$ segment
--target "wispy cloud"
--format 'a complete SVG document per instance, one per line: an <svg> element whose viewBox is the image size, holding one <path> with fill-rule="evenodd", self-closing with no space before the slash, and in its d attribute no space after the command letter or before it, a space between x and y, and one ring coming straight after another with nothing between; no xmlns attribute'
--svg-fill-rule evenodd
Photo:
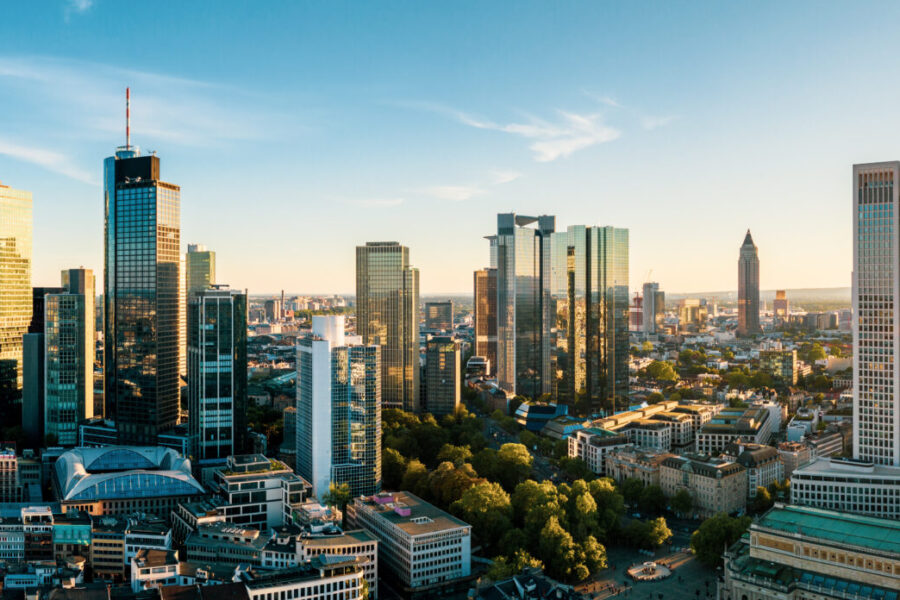
<svg viewBox="0 0 900 600"><path fill-rule="evenodd" d="M491 183L495 185L499 185L511 182L519 179L522 175L522 173L518 171L506 169L495 169L488 172L491 179Z"/></svg>
<svg viewBox="0 0 900 600"><path fill-rule="evenodd" d="M92 8L94 1L92 0L65 0L64 12L64 17L67 24L70 20L72 15L85 13Z"/></svg>
<svg viewBox="0 0 900 600"><path fill-rule="evenodd" d="M90 172L77 167L72 162L71 158L61 153L45 149L20 145L0 139L0 155L5 155L26 162L38 165L52 171L88 184L96 185L98 181Z"/></svg>
<svg viewBox="0 0 900 600"><path fill-rule="evenodd" d="M474 197L486 193L483 189L474 186L460 185L444 185L440 186L433 186L422 190L428 195L438 199L457 202L468 200Z"/></svg>
<svg viewBox="0 0 900 600"><path fill-rule="evenodd" d="M664 115L660 116L647 114L636 108L624 104L612 97L607 95L599 95L585 90L585 94L596 101L602 104L615 109L620 109L638 120L642 128L649 131L665 126L678 119L678 115Z"/></svg>

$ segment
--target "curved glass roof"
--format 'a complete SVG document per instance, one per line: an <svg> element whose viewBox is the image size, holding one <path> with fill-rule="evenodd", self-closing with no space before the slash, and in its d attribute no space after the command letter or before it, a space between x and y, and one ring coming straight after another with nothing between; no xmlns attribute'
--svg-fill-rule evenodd
<svg viewBox="0 0 900 600"><path fill-rule="evenodd" d="M159 473L136 472L119 474L97 480L67 497L66 500L78 500L91 501L101 499L193 495L203 492L189 482L171 475Z"/></svg>
<svg viewBox="0 0 900 600"><path fill-rule="evenodd" d="M116 471L120 471L140 469L149 469L155 467L154 463L146 457L130 449L125 448L112 450L102 454L85 467L88 472Z"/></svg>

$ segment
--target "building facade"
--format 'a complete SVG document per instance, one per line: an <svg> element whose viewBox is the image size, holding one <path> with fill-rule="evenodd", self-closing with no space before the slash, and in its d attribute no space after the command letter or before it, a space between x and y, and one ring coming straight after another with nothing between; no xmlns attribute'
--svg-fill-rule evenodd
<svg viewBox="0 0 900 600"><path fill-rule="evenodd" d="M425 302L425 329L433 331L450 333L453 329L453 322L454 306L452 300Z"/></svg>
<svg viewBox="0 0 900 600"><path fill-rule="evenodd" d="M105 212L104 329L105 369L104 396L107 408L106 415L114 418L121 443L155 444L160 433L172 428L178 421L179 386L180 187L160 180L160 161L156 155L142 156L137 146L126 145L104 161L104 200Z"/></svg>
<svg viewBox="0 0 900 600"><path fill-rule="evenodd" d="M204 246L199 244L188 244L186 256L186 290L188 295L199 291L204 290L216 285L216 256L215 252L208 249Z"/></svg>
<svg viewBox="0 0 900 600"><path fill-rule="evenodd" d="M796 350L760 350L759 354L760 366L760 370L770 374L774 378L788 385L792 386L797 384L799 372L799 362Z"/></svg>
<svg viewBox="0 0 900 600"><path fill-rule="evenodd" d="M719 513L736 513L744 510L746 506L748 480L744 467L738 463L720 459L711 459L704 456L673 456L665 459L660 466L660 485L665 495L671 498L680 490L687 490L693 499L695 511L702 519Z"/></svg>
<svg viewBox="0 0 900 600"><path fill-rule="evenodd" d="M643 311L642 324L642 332L646 335L653 335L659 333L662 322L665 316L665 293L659 289L659 284L655 282L648 282L643 284L642 307Z"/></svg>
<svg viewBox="0 0 900 600"><path fill-rule="evenodd" d="M260 454L230 455L224 467L217 468L213 473L212 490L224 502L219 509L228 523L239 524L264 529L279 527L290 522L292 511L306 500L310 492L310 485L283 463Z"/></svg>
<svg viewBox="0 0 900 600"><path fill-rule="evenodd" d="M757 248L748 229L740 250L738 264L738 321L737 334L743 336L756 334L761 331L759 321L759 262Z"/></svg>
<svg viewBox="0 0 900 600"><path fill-rule="evenodd" d="M370 242L356 248L356 272L357 332L362 338L362 344L381 346L381 386L382 400L386 408L401 408L408 411L418 412L420 408L419 329L419 271L409 265L409 249L395 242Z"/></svg>
<svg viewBox="0 0 900 600"><path fill-rule="evenodd" d="M425 387L425 411L437 417L449 414L454 414L461 401L462 379L461 351L459 342L448 336L437 336L428 340L426 344Z"/></svg>
<svg viewBox="0 0 900 600"><path fill-rule="evenodd" d="M376 493L381 490L381 450L382 366L383 347L359 344L361 337L344 335L344 316L313 316L312 334L298 340L297 357L296 467L298 473L312 484L314 495L321 498L328 490L331 483L348 484L353 496Z"/></svg>
<svg viewBox="0 0 900 600"><path fill-rule="evenodd" d="M475 356L481 356L487 360L488 368L488 375L496 374L497 364L497 268L486 268L474 272L474 309L475 331Z"/></svg>

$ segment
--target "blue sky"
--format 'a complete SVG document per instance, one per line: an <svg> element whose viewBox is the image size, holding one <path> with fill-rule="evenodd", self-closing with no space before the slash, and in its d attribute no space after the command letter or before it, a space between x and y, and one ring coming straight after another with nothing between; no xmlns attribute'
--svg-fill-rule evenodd
<svg viewBox="0 0 900 600"><path fill-rule="evenodd" d="M890 34L900 22L900 5L888 3L518 2L126 2L75 0L4 3L0 8L0 182L34 192L34 285L54 285L60 269L81 265L102 271L101 162L124 142L124 88L132 87L132 141L161 156L163 178L182 186L182 240L217 250L219 281L252 291L353 292L354 246L372 240L397 240L409 246L425 293L470 292L473 270L487 263L486 235L494 232L497 213L556 214L558 227L577 224L614 225L631 229L631 287L638 288L648 274L670 292L734 289L738 249L748 227L760 248L762 288L849 286L851 263L850 165L900 157L900 40Z"/></svg>

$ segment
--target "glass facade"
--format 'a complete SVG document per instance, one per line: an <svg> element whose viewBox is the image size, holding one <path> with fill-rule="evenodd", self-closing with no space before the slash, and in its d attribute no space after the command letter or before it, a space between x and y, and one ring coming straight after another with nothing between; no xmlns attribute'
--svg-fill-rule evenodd
<svg viewBox="0 0 900 600"><path fill-rule="evenodd" d="M485 357L489 363L489 374L495 374L497 367L497 268L489 268L475 271L474 276L474 309L475 331L475 355Z"/></svg>
<svg viewBox="0 0 900 600"><path fill-rule="evenodd" d="M194 292L191 296L188 307L188 386L189 428L193 460L202 466L206 462L222 462L231 454L241 454L246 451L247 369L247 295L227 289L213 288Z"/></svg>
<svg viewBox="0 0 900 600"><path fill-rule="evenodd" d="M748 230L740 250L738 265L738 322L737 335L752 335L760 332L759 315L759 262L757 249Z"/></svg>
<svg viewBox="0 0 900 600"><path fill-rule="evenodd" d="M437 417L450 414L454 414L461 401L462 374L461 369L461 355L459 342L448 336L437 336L428 340L426 348L425 384L426 400L425 410Z"/></svg>
<svg viewBox="0 0 900 600"><path fill-rule="evenodd" d="M854 387L853 442L855 458L884 465L900 466L900 400L897 387L900 382L896 357L899 352L894 302L898 293L898 250L896 233L898 225L898 178L900 174L900 162L858 165L854 166L854 234L853 311L857 318L853 328L854 345L853 360Z"/></svg>
<svg viewBox="0 0 900 600"><path fill-rule="evenodd" d="M643 284L642 304L643 314L642 330L645 335L659 334L665 314L665 293L659 289L659 284L655 282L648 282Z"/></svg>
<svg viewBox="0 0 900 600"><path fill-rule="evenodd" d="M425 328L434 331L452 332L453 328L453 301L428 302L425 303Z"/></svg>
<svg viewBox="0 0 900 600"><path fill-rule="evenodd" d="M357 331L366 345L378 345L382 347L382 399L386 408L401 408L408 411L419 412L419 393L419 271L409 266L409 249L394 242L371 242L356 248L356 295Z"/></svg>
<svg viewBox="0 0 900 600"><path fill-rule="evenodd" d="M93 272L85 269L73 269L62 272L64 293L45 295L45 387L44 434L55 437L57 445L74 446L78 444L78 425L83 419L94 417L94 302L95 294Z"/></svg>
<svg viewBox="0 0 900 600"><path fill-rule="evenodd" d="M186 256L186 282L188 294L206 289L216 284L215 264L215 252L208 250L203 246L194 244L189 244Z"/></svg>
<svg viewBox="0 0 900 600"><path fill-rule="evenodd" d="M550 292L551 236L555 227L555 216L528 217L509 214L498 214L498 232L496 240L497 271L497 375L500 388L532 398L551 393L550 358L551 335L550 326Z"/></svg>
<svg viewBox="0 0 900 600"><path fill-rule="evenodd" d="M0 410L15 422L19 420L21 412L22 371L23 353L23 336L28 329L32 316L31 264L32 252L32 200L30 192L22 191L0 184Z"/></svg>
<svg viewBox="0 0 900 600"><path fill-rule="evenodd" d="M589 227L569 226L567 231L552 234L551 296L553 311L552 333L553 339L552 367L554 396L561 403L578 406L591 411L613 408L612 399L626 397L628 393L629 334L628 329L629 242L627 229L608 227Z"/></svg>
<svg viewBox="0 0 900 600"><path fill-rule="evenodd" d="M138 149L119 150L116 156L105 160L105 338L104 394L107 415L115 420L120 441L124 443L155 444L159 433L172 428L178 420L179 393L180 187L159 180L159 159L155 156L140 156Z"/></svg>

